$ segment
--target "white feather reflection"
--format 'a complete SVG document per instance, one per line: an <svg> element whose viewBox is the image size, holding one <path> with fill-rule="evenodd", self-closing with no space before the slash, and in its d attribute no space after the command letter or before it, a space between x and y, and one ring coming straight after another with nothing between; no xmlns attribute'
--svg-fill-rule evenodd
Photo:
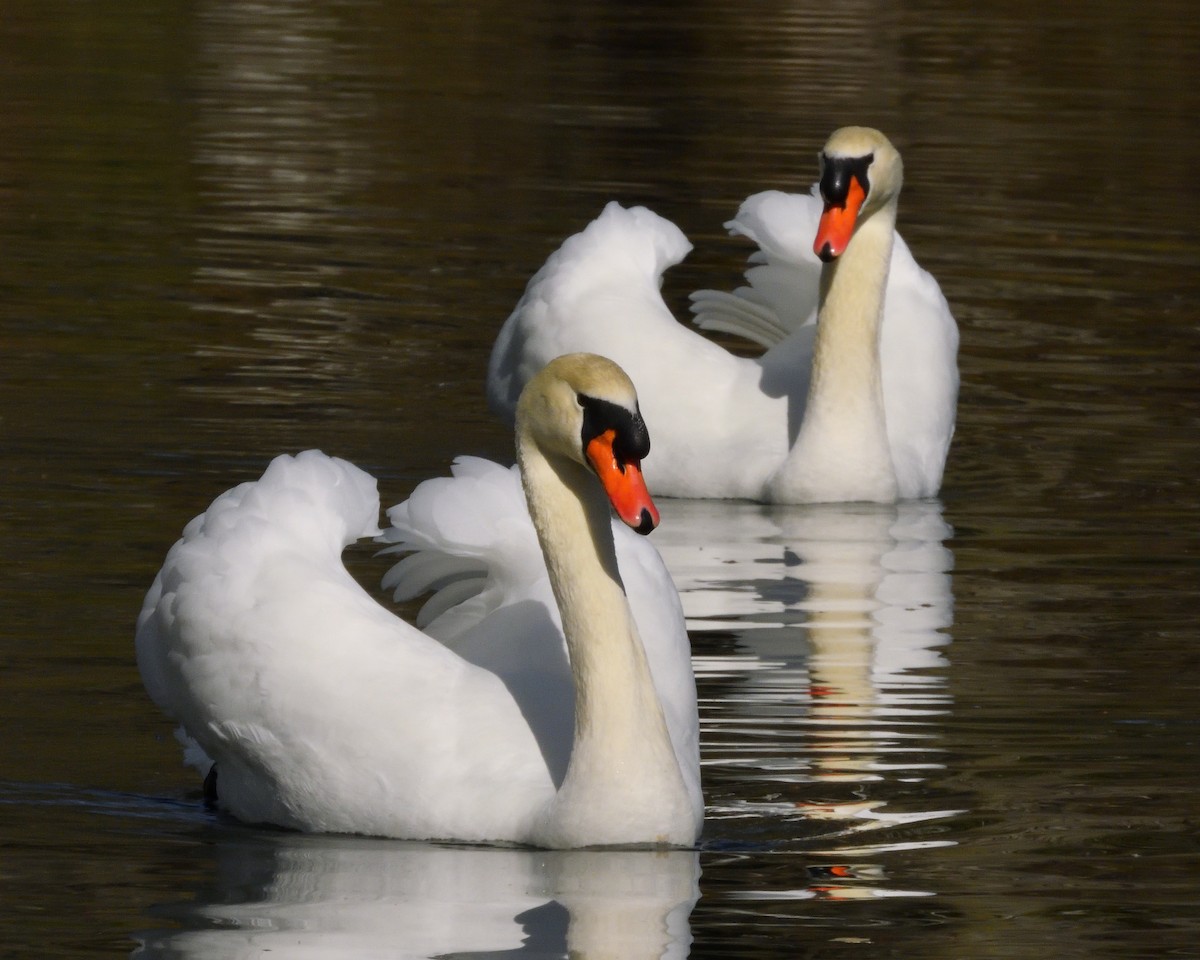
<svg viewBox="0 0 1200 960"><path fill-rule="evenodd" d="M937 809L889 810L898 785L917 782L942 765L938 720L950 708L945 683L947 628L952 624L952 554L944 542L952 534L937 500L888 505L850 504L792 506L664 500L663 523L654 538L679 586L694 645L701 709L709 819L752 822L763 817L792 819L825 840L943 818L958 811ZM855 855L911 844L898 838L868 847L856 844Z"/></svg>
<svg viewBox="0 0 1200 960"><path fill-rule="evenodd" d="M294 958L341 958L349 956L392 958L507 954L516 957L687 957L691 942L689 916L698 897L699 859L694 851L542 851L407 843L361 838L257 833L239 830L218 842L216 875L193 902L160 906L154 913L182 928L143 933L135 958L250 958L270 955Z"/></svg>

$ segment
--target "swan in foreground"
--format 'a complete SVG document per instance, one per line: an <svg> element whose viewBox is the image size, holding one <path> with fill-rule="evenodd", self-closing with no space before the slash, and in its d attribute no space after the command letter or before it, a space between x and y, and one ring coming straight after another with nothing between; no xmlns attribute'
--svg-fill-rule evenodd
<svg viewBox="0 0 1200 960"><path fill-rule="evenodd" d="M529 844L548 847L694 844L702 823L695 686L679 598L654 547L631 532L648 533L659 520L638 468L650 445L632 384L617 365L598 356L559 357L529 382L517 407L516 446L520 474L480 460L459 461L455 477L428 481L390 513L394 525L384 538L406 553L387 581L401 598L436 590L422 614L429 631L409 625L375 602L345 571L340 551L355 539L376 534L379 507L373 479L350 464L313 451L273 461L261 479L229 490L185 528L146 597L135 637L139 668L152 699L178 722L202 770L215 763L218 805L241 820L313 831ZM626 526L615 529L609 504Z"/></svg>
<svg viewBox="0 0 1200 960"><path fill-rule="evenodd" d="M759 358L740 358L676 321L660 295L662 273L685 257L691 246L678 228L644 208L611 204L583 232L568 239L534 277L498 336L489 364L488 391L491 408L511 420L521 387L547 360L561 353L583 349L610 356L630 374L655 433L655 454L645 464L647 480L659 495L695 498L739 498L776 502L889 501L937 495L955 422L958 328L936 281L918 266L894 228L902 179L902 159L883 133L851 126L834 133L822 149L820 183L809 196L769 192L751 196L727 227L757 243L746 286L731 294L700 290L692 296L698 326L746 337L769 349Z"/></svg>

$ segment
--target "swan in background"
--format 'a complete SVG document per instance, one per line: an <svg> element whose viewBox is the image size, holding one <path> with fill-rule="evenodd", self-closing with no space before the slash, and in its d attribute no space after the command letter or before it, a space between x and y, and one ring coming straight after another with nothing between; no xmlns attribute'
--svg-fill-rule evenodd
<svg viewBox="0 0 1200 960"><path fill-rule="evenodd" d="M627 526L647 534L658 520L638 466L650 444L632 384L619 367L599 356L559 357L528 383L517 409L516 447L527 510L513 472L469 462L450 480L432 481L392 514L397 529L386 538L403 550L427 551L400 562L388 581L401 595L438 588L428 615L458 650L389 613L356 584L340 560L344 546L378 532L375 481L353 466L314 451L274 461L260 480L231 489L185 528L146 597L136 633L138 664L149 693L202 752L195 762L214 761L219 805L239 819L313 831L570 847L596 845L692 845L702 825L696 706L687 639L677 595L653 547L622 537L619 564L609 504ZM622 576L636 598L631 609Z"/></svg>
<svg viewBox="0 0 1200 960"><path fill-rule="evenodd" d="M849 126L832 134L821 153L821 180L810 196L767 192L750 197L727 227L759 244L747 273L749 285L729 294L703 290L692 295L696 323L704 329L737 334L768 348L760 358L740 358L676 321L660 295L662 273L685 257L691 246L678 228L643 207L625 209L613 202L582 232L568 239L536 274L498 336L489 362L488 393L492 409L511 420L521 387L547 360L566 351L587 350L609 356L623 366L636 384L645 414L655 424L655 455L644 464L648 481L660 495L690 498L740 498L773 502L892 501L937 495L954 426L957 391L957 326L936 281L918 266L894 228L902 177L902 159L883 133Z"/></svg>

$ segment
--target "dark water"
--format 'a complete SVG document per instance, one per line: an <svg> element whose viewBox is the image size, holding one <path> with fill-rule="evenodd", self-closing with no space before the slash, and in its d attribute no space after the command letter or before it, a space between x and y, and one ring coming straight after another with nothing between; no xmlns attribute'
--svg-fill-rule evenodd
<svg viewBox="0 0 1200 960"><path fill-rule="evenodd" d="M735 957L1200 957L1200 665L1196 651L1200 300L1200 27L1189 3L590 3L150 2L12 3L0 19L0 550L0 952L14 956L306 957L490 954ZM782 508L666 502L658 541L685 593L700 684L708 826L698 854L551 854L283 835L225 824L203 813L166 724L143 694L132 656L132 625L144 591L181 525L225 487L257 474L273 453L319 446L376 472L389 503L463 452L507 458L510 441L484 410L481 381L491 340L534 268L610 199L646 203L683 226L698 250L668 278L668 296L735 284L746 251L719 227L748 193L807 184L823 137L851 121L886 129L907 160L901 227L920 260L939 277L963 329L960 421L941 502L886 508Z"/></svg>

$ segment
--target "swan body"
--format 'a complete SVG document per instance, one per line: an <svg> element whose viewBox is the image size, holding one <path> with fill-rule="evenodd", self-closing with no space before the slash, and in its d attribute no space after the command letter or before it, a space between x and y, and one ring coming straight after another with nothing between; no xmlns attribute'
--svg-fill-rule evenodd
<svg viewBox="0 0 1200 960"><path fill-rule="evenodd" d="M596 845L691 845L701 826L695 689L679 598L654 548L623 525L615 539L608 498L596 478L608 457L616 481L641 484L636 463L645 439L623 440L641 422L631 384L614 364L594 357L566 357L532 380L518 420L518 474L485 461L461 460L451 478L429 481L391 512L394 526L381 538L406 555L388 575L388 586L404 597L435 590L423 613L428 632L395 617L358 586L340 560L341 549L358 538L376 535L379 505L374 480L351 464L313 451L274 460L260 479L229 490L187 526L148 593L137 626L137 659L147 690L200 752L192 759L216 761L219 805L240 819L312 831L574 847ZM657 519L647 495L614 488L611 495L626 521L645 531ZM584 401L600 409L600 422L581 407Z"/></svg>
<svg viewBox="0 0 1200 960"><path fill-rule="evenodd" d="M655 426L655 454L644 463L647 479L661 495L695 498L737 498L781 502L868 500L884 502L937 495L954 426L958 384L956 324L936 281L918 266L894 227L903 164L883 134L863 128L843 128L830 137L821 156L826 169L858 165L868 186L841 248L823 264L813 247L828 209L843 210L815 189L804 196L767 191L748 198L727 228L757 243L745 286L731 293L702 290L692 295L696 324L703 329L736 334L768 348L759 358L738 357L676 321L660 295L662 274L689 253L690 246L678 228L644 208L625 209L613 202L581 233L567 240L534 277L498 336L489 364L488 397L494 410L510 419L522 384L545 360L565 351L587 348L621 363L637 385L643 410Z"/></svg>

